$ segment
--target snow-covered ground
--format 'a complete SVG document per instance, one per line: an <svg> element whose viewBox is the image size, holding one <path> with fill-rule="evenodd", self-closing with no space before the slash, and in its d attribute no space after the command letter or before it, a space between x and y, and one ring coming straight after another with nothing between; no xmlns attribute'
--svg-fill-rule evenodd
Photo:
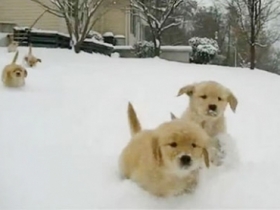
<svg viewBox="0 0 280 210"><path fill-rule="evenodd" d="M151 208L179 209L196 208L280 208L280 161L280 77L263 71L200 65L185 64L165 61L160 59L121 59L83 53L77 55L70 51L57 49L33 49L34 53L44 61L33 69L28 69L29 74L24 89L8 89L0 85L0 209L59 209L91 209L112 208L118 209L131 208L136 209ZM165 199L154 198L129 180L121 180L118 173L118 156L129 140L129 133L126 112L128 100L132 102L144 127L152 128L165 121L170 119L169 111L179 116L187 106L188 100L186 96L176 97L178 89L187 84L203 80L215 80L230 88L239 99L236 115L227 109L228 130L232 137L221 137L231 145L229 151L233 152L223 167L203 171L202 180L195 194ZM5 48L0 48L0 68L12 60L13 54L7 54ZM20 63L28 48L20 48Z"/></svg>

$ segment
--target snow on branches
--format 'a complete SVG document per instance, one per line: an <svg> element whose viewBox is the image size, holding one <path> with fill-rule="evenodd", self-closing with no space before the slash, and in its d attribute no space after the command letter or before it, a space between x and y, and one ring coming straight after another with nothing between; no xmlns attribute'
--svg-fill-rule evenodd
<svg viewBox="0 0 280 210"><path fill-rule="evenodd" d="M136 9L137 11L141 13L141 17L153 28L158 30L159 33L161 33L165 30L173 26L175 26L181 24L181 22L177 22L167 23L168 18L171 16L174 11L184 0L164 0L166 1L152 0L148 2L147 2L140 0L130 0L131 6L131 7Z"/></svg>
<svg viewBox="0 0 280 210"><path fill-rule="evenodd" d="M155 49L155 56L159 56L160 52L160 45L162 33L166 30L174 26L177 26L183 23L182 22L181 19L173 17L172 16L175 12L176 8L178 8L185 0L149 0L145 1L141 0L130 0L132 11L135 10L137 15L149 25Z"/></svg>

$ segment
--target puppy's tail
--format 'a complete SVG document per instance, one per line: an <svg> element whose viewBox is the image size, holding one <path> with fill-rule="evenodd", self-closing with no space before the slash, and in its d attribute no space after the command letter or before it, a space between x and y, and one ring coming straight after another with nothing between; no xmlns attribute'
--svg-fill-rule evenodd
<svg viewBox="0 0 280 210"><path fill-rule="evenodd" d="M17 60L19 52L17 50L15 54L15 55L12 61L12 64L15 64Z"/></svg>
<svg viewBox="0 0 280 210"><path fill-rule="evenodd" d="M128 118L130 130L131 136L133 136L139 132L141 131L141 125L138 119L135 111L131 103L129 101L128 107L128 111L127 109L128 114Z"/></svg>
<svg viewBox="0 0 280 210"><path fill-rule="evenodd" d="M12 43L13 39L12 35L10 34L7 35L7 37L10 45Z"/></svg>
<svg viewBox="0 0 280 210"><path fill-rule="evenodd" d="M32 53L32 45L30 43L29 48L29 53L27 54L31 55Z"/></svg>

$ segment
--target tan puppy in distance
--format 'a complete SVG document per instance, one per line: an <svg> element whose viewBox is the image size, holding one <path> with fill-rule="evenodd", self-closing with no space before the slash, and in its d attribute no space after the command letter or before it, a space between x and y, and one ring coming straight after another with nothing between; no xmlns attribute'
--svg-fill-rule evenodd
<svg viewBox="0 0 280 210"><path fill-rule="evenodd" d="M36 65L39 61L41 64L42 60L36 57L32 54L32 47L30 43L29 47L29 51L28 56L27 54L24 58L25 61L29 67L33 67L36 66Z"/></svg>
<svg viewBox="0 0 280 210"><path fill-rule="evenodd" d="M132 138L128 144L123 150L119 160L119 165L122 176L136 182L140 187L154 195L164 197L178 195L187 192L192 192L198 184L198 179L199 171L204 160L207 167L209 167L208 153L206 148L209 141L209 137L202 128L192 122L186 123L178 119L163 123L153 130L142 130L140 123L134 110L133 106L129 102L128 109L128 116L130 129Z"/></svg>
<svg viewBox="0 0 280 210"><path fill-rule="evenodd" d="M228 103L233 112L235 112L238 102L237 98L235 96L229 89L218 83L214 81L203 81L203 82L191 84L183 87L180 89L177 96L180 96L184 94L188 95L190 99L188 108L180 118L186 121L186 122L191 121L196 123L202 127L212 139L212 143L219 152L220 148L220 145L217 138L215 138L218 134L226 132L226 125L224 113ZM217 157L218 154L212 156L211 161L217 165L220 165L220 157ZM171 118L176 118L172 113L171 114Z"/></svg>
<svg viewBox="0 0 280 210"><path fill-rule="evenodd" d="M14 41L13 35L9 34L7 36L9 42L7 47L7 51L10 53L11 52L16 52L19 44L18 42Z"/></svg>
<svg viewBox="0 0 280 210"><path fill-rule="evenodd" d="M18 57L18 53L20 53L17 51L12 61L12 63L5 66L2 72L2 81L6 87L20 87L25 85L25 79L27 76L27 70L20 65L16 64L16 61Z"/></svg>

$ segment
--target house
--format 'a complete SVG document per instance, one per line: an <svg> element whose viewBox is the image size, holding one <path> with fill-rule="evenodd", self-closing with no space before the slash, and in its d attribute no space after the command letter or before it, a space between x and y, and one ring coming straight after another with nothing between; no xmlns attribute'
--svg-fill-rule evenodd
<svg viewBox="0 0 280 210"><path fill-rule="evenodd" d="M103 34L107 32L111 32L118 37L124 37L123 44L128 45L132 45L138 40L144 39L144 27L140 19L133 15L129 6L129 0L104 0L104 2L113 1L108 8L108 5L99 8L100 14L103 13L98 18L94 26L93 30ZM0 32L11 32L13 26L15 25L21 27L30 27L34 22L45 10L39 5L35 3L30 0L1 0L0 9ZM35 28L43 30L51 30L60 32L67 33L67 28L64 19L56 16L49 13L45 13L36 24L34 27ZM46 4L51 5L50 0L42 0L40 1Z"/></svg>

